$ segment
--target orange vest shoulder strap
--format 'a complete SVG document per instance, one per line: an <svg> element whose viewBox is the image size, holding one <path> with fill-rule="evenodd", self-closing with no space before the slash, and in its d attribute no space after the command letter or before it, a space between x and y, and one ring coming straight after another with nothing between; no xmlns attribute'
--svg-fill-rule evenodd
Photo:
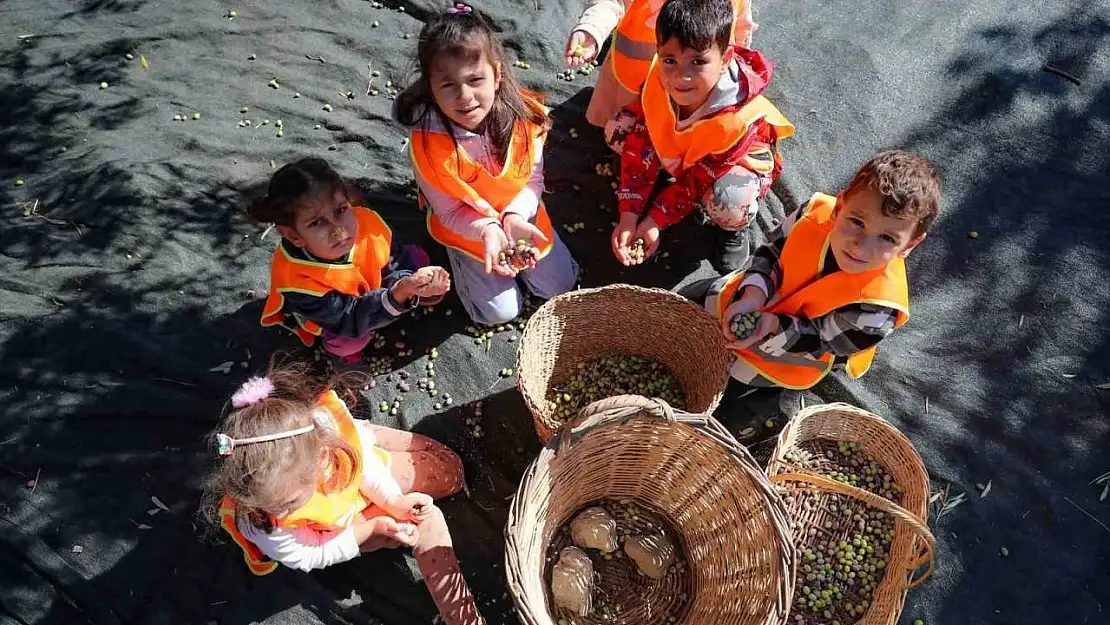
<svg viewBox="0 0 1110 625"><path fill-rule="evenodd" d="M331 417L339 435L344 441L358 449L361 445L354 419L346 405L334 390L329 389L322 394L318 400L317 406L325 410Z"/></svg>

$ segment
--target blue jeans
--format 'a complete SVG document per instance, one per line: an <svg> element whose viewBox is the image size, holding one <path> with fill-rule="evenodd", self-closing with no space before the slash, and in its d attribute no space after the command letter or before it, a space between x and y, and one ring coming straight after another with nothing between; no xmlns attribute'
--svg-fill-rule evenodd
<svg viewBox="0 0 1110 625"><path fill-rule="evenodd" d="M552 249L533 269L521 271L516 278L502 276L495 273L486 274L484 264L452 248L446 249L452 269L452 284L470 318L476 323L489 326L505 323L519 316L523 303L522 285L539 298L548 299L571 290L577 282L579 269L569 250L556 233Z"/></svg>

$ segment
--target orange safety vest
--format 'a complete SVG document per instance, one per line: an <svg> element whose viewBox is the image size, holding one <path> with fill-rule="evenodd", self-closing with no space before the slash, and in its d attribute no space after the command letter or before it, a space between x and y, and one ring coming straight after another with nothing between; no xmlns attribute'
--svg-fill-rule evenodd
<svg viewBox="0 0 1110 625"><path fill-rule="evenodd" d="M289 315L283 312L286 291L321 296L333 291L355 296L360 296L381 286L381 272L390 260L392 233L382 218L373 210L363 207L351 207L355 210L359 232L354 245L348 256L347 262L339 264L300 259L290 256L282 241L275 251L271 266L271 285L261 318L261 324L266 327L280 325L294 332L306 346L311 346L323 330L319 325L295 313L291 315L294 324L289 323Z"/></svg>
<svg viewBox="0 0 1110 625"><path fill-rule="evenodd" d="M611 67L618 84L632 94L638 94L649 72L649 68L657 49L656 22L664 0L634 0L628 8L614 32L613 41L610 52L612 58ZM732 0L734 15L738 17L744 14L749 0ZM733 40L737 36L734 27Z"/></svg>
<svg viewBox="0 0 1110 625"><path fill-rule="evenodd" d="M505 164L496 176L488 171L457 146L448 129L442 131L413 129L410 138L410 151L414 166L424 180L448 196L461 200L485 217L500 219L501 213L529 182L537 153L542 151L546 133L541 128L527 122L521 122L511 136ZM427 226L432 238L444 246L456 249L483 263L485 254L482 242L468 239L447 227L433 210L427 209ZM540 259L552 249L554 234L550 218L541 199L535 219L535 225L548 239L546 243L537 243ZM528 94L523 94L526 103L531 107L546 111L540 102Z"/></svg>
<svg viewBox="0 0 1110 625"><path fill-rule="evenodd" d="M895 328L902 327L909 319L908 285L904 260L898 257L882 267L863 273L836 271L821 277L822 267L829 248L829 239L835 220L836 197L816 193L808 204L805 215L794 225L787 238L780 261L783 272L782 282L774 297L762 310L771 313L778 313L815 319L843 306L858 303L868 303L888 307L897 311ZM810 388L826 376L833 367L835 355L827 353L818 358L793 354L775 355L766 350L749 349L734 352L737 356L776 385L797 390ZM743 279L745 273L737 271L731 276L718 296L713 309L719 319L723 317ZM849 356L846 367L849 376L859 378L871 367L877 345Z"/></svg>
<svg viewBox="0 0 1110 625"><path fill-rule="evenodd" d="M346 462L336 468L332 481L345 485L334 491L321 483L305 505L275 521L276 526L285 528L306 527L321 531L340 530L350 525L371 504L360 492L361 479L356 479L354 472L361 469L363 460L361 443L354 420L346 405L334 391L330 390L321 395L315 407L327 413L335 427L338 435L355 451L356 460L353 465ZM268 558L240 532L236 523L236 511L234 499L226 495L221 503L219 511L222 527L242 549L245 562L255 575L266 575L277 568L277 563ZM388 466L390 457L385 450L375 447L372 451Z"/></svg>
<svg viewBox="0 0 1110 625"><path fill-rule="evenodd" d="M762 121L772 126L777 140L793 135L794 127L771 102L759 94L741 107L726 113L712 115L694 122L682 130L677 130L678 116L673 104L660 79L661 63L653 60L642 95L642 104L649 136L662 164L672 174L677 175L708 155L721 153L733 148L747 137L755 123ZM774 154L768 161L772 164L778 155Z"/></svg>

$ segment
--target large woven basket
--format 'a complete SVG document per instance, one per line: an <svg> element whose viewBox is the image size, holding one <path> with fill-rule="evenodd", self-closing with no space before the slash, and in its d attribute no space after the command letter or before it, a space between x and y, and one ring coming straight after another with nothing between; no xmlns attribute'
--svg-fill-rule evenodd
<svg viewBox="0 0 1110 625"><path fill-rule="evenodd" d="M885 574L874 591L869 608L855 625L894 625L900 615L908 590L922 583L933 572L935 539L926 524L930 488L928 474L920 457L910 441L895 427L877 415L847 404L835 403L808 407L799 412L781 432L767 470L771 479L780 489L830 493L852 497L894 516L895 534L890 546ZM822 439L857 444L870 458L881 464L901 490L901 505L873 493L799 468L785 459L786 454L803 443ZM821 505L808 510L787 501L787 506L794 526L799 552L808 547L809 528L831 528L834 533L851 523Z"/></svg>
<svg viewBox="0 0 1110 625"><path fill-rule="evenodd" d="M764 473L743 447L713 418L676 411L662 401L626 395L592 403L559 434L551 439L525 473L510 508L505 532L507 582L524 625L554 625L547 557L560 530L582 507L604 500L629 500L661 516L675 533L686 564L687 587L646 589L636 578L618 581L619 588L607 590L609 597L624 603L624 611L609 621L574 618L576 625L661 625L675 622L718 625L769 625L783 622L792 601L796 557L785 507Z"/></svg>
<svg viewBox="0 0 1110 625"><path fill-rule="evenodd" d="M686 403L682 408L692 413L709 414L716 408L728 379L728 356L722 331L716 321L700 307L670 291L619 284L599 288L578 290L555 297L540 307L527 323L518 348L518 385L526 405L532 414L539 439L546 442L563 425L553 418L555 404L547 399L548 390L565 380L580 363L618 354L650 358L666 366L677 379L684 392Z"/></svg>

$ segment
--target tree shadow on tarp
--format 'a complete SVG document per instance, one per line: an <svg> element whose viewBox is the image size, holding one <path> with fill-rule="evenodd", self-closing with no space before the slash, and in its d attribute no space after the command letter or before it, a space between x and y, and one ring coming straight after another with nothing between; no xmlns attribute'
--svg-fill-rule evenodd
<svg viewBox="0 0 1110 625"><path fill-rule="evenodd" d="M1092 77L1094 60L1110 41L1110 15L1087 2L1039 32L1010 25L973 34L948 66L954 87L948 105L905 138L904 145L933 159L942 169L949 204L933 235L909 259L916 318L882 346L874 371L859 384L834 376L817 389L822 398L868 406L896 422L912 439L934 473L934 481L968 493L970 500L938 523L939 567L933 581L911 595L905 614L927 616L928 622L1094 622L1110 595L1104 530L1076 507L1107 518L1089 481L1107 470L1105 452L1110 443L1107 423L1092 416L1108 413L1110 397L1093 386L1110 379L1110 336L1103 330L1110 321L1110 290L1106 286L1110 250L1102 233L1110 232L1105 174L1110 169L1104 120L1110 116L1110 85L1103 74ZM1043 62L1084 78L1081 87L1043 70L1039 62L1015 61L1031 43ZM993 483L991 496L980 501L974 484ZM1040 589L1034 603L1025 592L1031 582Z"/></svg>

